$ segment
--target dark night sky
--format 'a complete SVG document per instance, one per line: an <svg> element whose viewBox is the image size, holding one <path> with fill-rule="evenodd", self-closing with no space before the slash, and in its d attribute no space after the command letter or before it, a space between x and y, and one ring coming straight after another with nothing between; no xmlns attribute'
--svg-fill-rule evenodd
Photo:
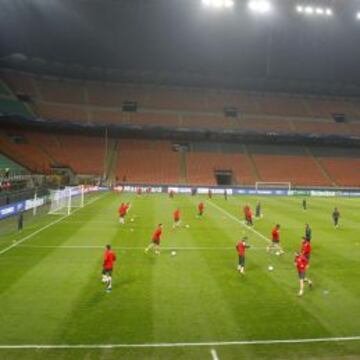
<svg viewBox="0 0 360 360"><path fill-rule="evenodd" d="M0 0L0 57L15 53L23 53L30 57L38 57L63 63L141 71L189 72L217 75L226 75L235 78L263 78L267 76L288 80L302 80L344 82L360 85L360 21L354 20L354 11L360 7L360 1L350 0L335 9L336 13L331 19L305 18L295 14L290 0L272 0L276 9L271 16L255 16L249 13L243 1L239 0L236 7L231 11L216 12L203 7L199 0ZM266 63L270 60L270 73L266 74Z"/></svg>

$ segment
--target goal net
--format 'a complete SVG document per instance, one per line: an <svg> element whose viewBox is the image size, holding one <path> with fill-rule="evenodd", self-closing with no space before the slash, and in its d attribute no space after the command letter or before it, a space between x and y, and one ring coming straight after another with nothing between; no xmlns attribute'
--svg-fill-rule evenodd
<svg viewBox="0 0 360 360"><path fill-rule="evenodd" d="M290 191L291 189L291 182L256 182L255 185L255 190L257 191L261 190L274 189L284 189Z"/></svg>
<svg viewBox="0 0 360 360"><path fill-rule="evenodd" d="M50 196L50 209L49 214L70 215L73 208L79 208L84 206L84 186L77 186L75 187L67 187L63 189L59 190L55 190L51 191Z"/></svg>

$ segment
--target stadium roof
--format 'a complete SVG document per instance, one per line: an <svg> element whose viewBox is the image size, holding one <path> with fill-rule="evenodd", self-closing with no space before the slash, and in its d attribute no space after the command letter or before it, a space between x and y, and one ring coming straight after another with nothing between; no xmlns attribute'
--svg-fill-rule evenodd
<svg viewBox="0 0 360 360"><path fill-rule="evenodd" d="M223 11L206 8L201 0L2 0L0 15L0 66L62 76L110 81L158 82L178 85L235 87L259 90L293 91L345 95L360 94L360 21L355 19L360 7L360 0L309 0L303 1L271 0L273 11L268 14L253 14L247 6L247 0L234 0L234 8ZM330 7L333 11L333 17L305 16L296 12L296 4Z"/></svg>

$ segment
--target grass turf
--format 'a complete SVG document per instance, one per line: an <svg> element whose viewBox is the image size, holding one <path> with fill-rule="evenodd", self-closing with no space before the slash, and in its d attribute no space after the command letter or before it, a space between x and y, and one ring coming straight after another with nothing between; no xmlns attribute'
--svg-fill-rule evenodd
<svg viewBox="0 0 360 360"><path fill-rule="evenodd" d="M24 241L0 256L0 345L45 344L135 344L214 342L247 340L316 338L360 335L359 234L359 200L340 198L312 198L308 200L308 211L302 211L300 198L261 197L264 218L255 222L255 230L268 238L273 224L280 223L282 244L286 252L284 256L269 255L265 250L267 243L265 239L242 225L232 217L242 219L242 207L246 201L254 207L258 197L233 197L226 201L221 197L205 200L206 208L203 220L195 218L199 197L180 196L170 199L164 195L121 195L108 193L95 197L96 201ZM294 359L301 358L354 359L360 357L360 341L349 342L220 346L201 346L160 348L58 349L0 349L0 359L188 359L212 359L211 348L216 349L219 359ZM314 290L306 290L303 298L297 298L298 284L297 276L293 263L293 252L298 249L306 221L310 223L313 230L313 252L309 274L314 282ZM103 246L111 242L119 257L114 274L113 292L108 295L100 281ZM58 219L55 215L36 220L20 234L8 234L0 237L0 251ZM234 243L246 233L252 246L247 253L246 276L241 276L236 272L237 258ZM163 250L161 255L145 254L143 250L150 240L155 224L164 222ZM132 205L125 227L117 224L117 208L120 201L131 201ZM191 227L171 230L173 209L178 206L183 212L183 222ZM340 229L334 229L331 219L331 212L334 206L338 206L342 215ZM178 249L176 257L169 254L172 248ZM273 273L267 270L269 265L275 266Z"/></svg>

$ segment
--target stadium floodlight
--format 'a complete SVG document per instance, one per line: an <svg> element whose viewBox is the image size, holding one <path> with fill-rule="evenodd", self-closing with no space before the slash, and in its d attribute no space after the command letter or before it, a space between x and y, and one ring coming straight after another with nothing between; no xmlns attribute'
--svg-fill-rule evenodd
<svg viewBox="0 0 360 360"><path fill-rule="evenodd" d="M250 0L248 4L249 9L253 11L254 12L262 14L267 13L270 11L271 11L271 5L269 1L265 0Z"/></svg>
<svg viewBox="0 0 360 360"><path fill-rule="evenodd" d="M332 9L328 8L325 10L325 13L326 15L331 16L333 15L333 13Z"/></svg>
<svg viewBox="0 0 360 360"><path fill-rule="evenodd" d="M330 8L318 7L314 7L310 5L297 5L296 7L296 11L299 13L303 13L306 15L310 15L310 16L314 15L317 16L332 16L333 14L333 10Z"/></svg>
<svg viewBox="0 0 360 360"><path fill-rule="evenodd" d="M305 13L309 15L315 14L314 13L314 8L310 6L306 6L304 10Z"/></svg>
<svg viewBox="0 0 360 360"><path fill-rule="evenodd" d="M360 20L360 10L358 13L357 11L356 18L358 20Z"/></svg>
<svg viewBox="0 0 360 360"><path fill-rule="evenodd" d="M234 5L234 0L202 0L203 5L207 6L207 7L219 9L226 8L232 8Z"/></svg>

